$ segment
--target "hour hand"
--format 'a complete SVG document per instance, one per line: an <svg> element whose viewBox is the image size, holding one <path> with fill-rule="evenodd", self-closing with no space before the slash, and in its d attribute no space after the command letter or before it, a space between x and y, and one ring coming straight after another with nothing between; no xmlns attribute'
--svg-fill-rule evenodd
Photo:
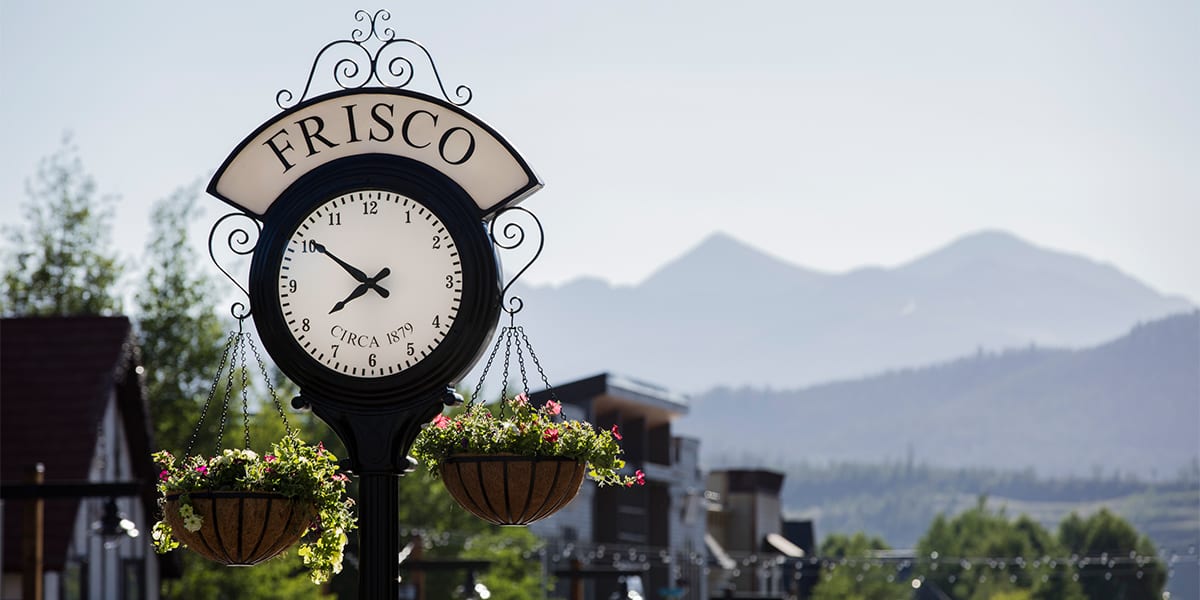
<svg viewBox="0 0 1200 600"><path fill-rule="evenodd" d="M371 285L364 283L359 285L344 299L336 303L329 313L331 314L341 310L345 307L347 303L365 294L371 287Z"/></svg>
<svg viewBox="0 0 1200 600"><path fill-rule="evenodd" d="M315 240L311 240L311 244L314 249L330 258L345 270L360 283L366 283L370 278L363 271L347 263L335 255L329 252L326 247Z"/></svg>
<svg viewBox="0 0 1200 600"><path fill-rule="evenodd" d="M386 298L390 295L389 291L378 284L380 280L390 275L390 269L386 267L373 277L366 280L354 289L349 296L335 304L329 313L331 314L343 309L349 302L361 296L371 289L374 289L381 297Z"/></svg>

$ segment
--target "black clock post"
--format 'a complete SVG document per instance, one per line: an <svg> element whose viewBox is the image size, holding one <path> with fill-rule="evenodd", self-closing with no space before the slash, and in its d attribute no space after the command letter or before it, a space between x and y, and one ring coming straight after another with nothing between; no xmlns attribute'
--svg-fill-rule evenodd
<svg viewBox="0 0 1200 600"><path fill-rule="evenodd" d="M299 408L309 407L334 430L350 452L351 469L359 477L359 550L359 599L397 598L399 594L399 567L398 478L411 468L407 454L421 426L439 413L444 402L454 399L453 391L445 390L442 395L419 400L411 410L389 411L353 411L339 408L339 403L323 401L314 397L303 396L292 402Z"/></svg>
<svg viewBox="0 0 1200 600"><path fill-rule="evenodd" d="M515 248L506 225L503 245L493 237L496 217L543 185L521 155L492 128L461 108L471 100L471 89L461 85L448 94L427 50L415 41L396 37L385 11L355 13L360 25L349 38L329 43L319 52L301 95L282 89L275 99L281 111L245 138L219 168L207 190L239 211L218 220L210 237L210 255L218 227L233 216L251 221L226 237L231 252L252 256L247 288L231 278L249 297L250 308L234 305L239 318L251 313L264 347L277 365L302 390L292 406L310 409L330 426L349 450L345 467L359 479L359 597L365 599L393 599L399 595L398 478L415 466L407 454L422 426L457 399L452 386L476 363L494 332L500 314L502 290L497 248ZM309 91L326 54L337 48L332 80L342 89L310 98ZM427 61L441 98L408 90L416 62Z"/></svg>

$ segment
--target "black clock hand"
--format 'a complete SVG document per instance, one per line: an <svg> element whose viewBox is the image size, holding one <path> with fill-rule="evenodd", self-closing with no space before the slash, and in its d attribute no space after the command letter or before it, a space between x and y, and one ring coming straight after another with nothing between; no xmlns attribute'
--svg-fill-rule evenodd
<svg viewBox="0 0 1200 600"><path fill-rule="evenodd" d="M365 294L368 290L373 289L382 297L386 298L391 294L388 290L378 285L378 281L390 275L390 269L385 267L374 278L369 278L354 289L348 297L336 303L329 313L331 314L341 310L351 301Z"/></svg>
<svg viewBox="0 0 1200 600"><path fill-rule="evenodd" d="M341 301L337 302L331 310L330 314L343 309L348 302L365 294L371 287L370 285L363 283L356 287L346 298Z"/></svg>
<svg viewBox="0 0 1200 600"><path fill-rule="evenodd" d="M330 258L345 270L358 281L364 283L370 279L364 272L347 263L338 257L329 252L325 246L312 239L311 244L314 249Z"/></svg>
<svg viewBox="0 0 1200 600"><path fill-rule="evenodd" d="M390 275L390 268L385 267L378 273L363 284L363 285L367 285L376 291L381 297L386 298L390 295L390 291L377 284L378 282L389 275Z"/></svg>

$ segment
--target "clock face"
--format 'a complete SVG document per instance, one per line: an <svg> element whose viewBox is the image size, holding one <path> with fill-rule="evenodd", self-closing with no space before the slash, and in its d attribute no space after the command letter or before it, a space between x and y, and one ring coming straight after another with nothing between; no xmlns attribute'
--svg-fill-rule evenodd
<svg viewBox="0 0 1200 600"><path fill-rule="evenodd" d="M376 379L403 373L430 355L443 342L458 316L463 297L463 271L459 250L443 222L432 210L413 197L382 189L367 189L337 195L319 203L301 220L284 243L276 282L278 302L287 331L308 356L328 369L351 378Z"/></svg>

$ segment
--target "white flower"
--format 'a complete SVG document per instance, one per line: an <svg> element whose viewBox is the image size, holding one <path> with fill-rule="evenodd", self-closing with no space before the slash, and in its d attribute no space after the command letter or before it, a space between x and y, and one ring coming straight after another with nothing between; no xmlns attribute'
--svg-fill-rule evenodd
<svg viewBox="0 0 1200 600"><path fill-rule="evenodd" d="M192 514L184 517L184 527L189 531L194 532L199 530L202 525L202 518L198 515Z"/></svg>

